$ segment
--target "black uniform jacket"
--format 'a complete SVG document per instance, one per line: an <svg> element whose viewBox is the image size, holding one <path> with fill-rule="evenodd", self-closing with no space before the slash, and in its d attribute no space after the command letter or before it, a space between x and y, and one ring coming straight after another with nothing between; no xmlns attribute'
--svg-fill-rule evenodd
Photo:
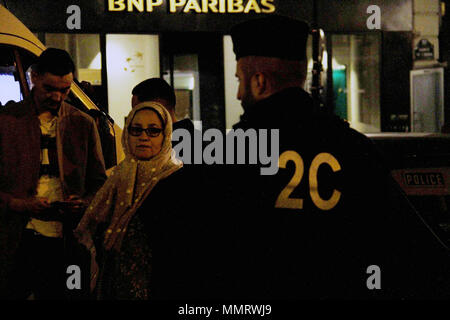
<svg viewBox="0 0 450 320"><path fill-rule="evenodd" d="M315 108L309 95L300 88L291 88L276 94L258 103L245 113L234 129L279 129L279 171L273 175L261 175L261 165L228 164L204 165L198 170L181 170L167 180L170 184L162 193L152 192L145 220L151 240L153 266L151 290L154 299L238 299L243 298L252 299L403 298L448 297L448 254L424 225L396 187L370 140L349 127L347 123ZM174 201L165 201L163 206L157 205L158 200L171 197Z"/></svg>
<svg viewBox="0 0 450 320"><path fill-rule="evenodd" d="M217 187L210 187L211 216L209 222L210 262L216 271L210 293L219 297L240 298L389 298L442 297L448 294L448 253L428 230L398 190L381 158L370 140L336 116L327 114L313 106L313 101L305 91L299 88L289 88L259 102L246 112L234 129L279 129L279 171L273 175L261 175L261 165L222 165L212 183Z"/></svg>

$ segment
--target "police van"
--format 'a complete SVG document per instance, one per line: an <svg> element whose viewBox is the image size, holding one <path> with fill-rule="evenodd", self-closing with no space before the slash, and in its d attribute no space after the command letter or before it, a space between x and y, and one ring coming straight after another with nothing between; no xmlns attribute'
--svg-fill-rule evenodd
<svg viewBox="0 0 450 320"><path fill-rule="evenodd" d="M30 88L31 82L28 70L35 62L37 58L46 48L32 32L11 13L4 6L0 5L0 109L10 103L20 101L26 98L30 93ZM110 129L111 136L114 136L114 146L109 152L114 154L104 154L105 158L112 159L107 167L111 167L120 162L124 157L121 142L121 136L122 130L111 118L104 114ZM75 79L71 87L71 91L68 97L68 102L83 111L91 109L100 110L84 91L80 87Z"/></svg>
<svg viewBox="0 0 450 320"><path fill-rule="evenodd" d="M407 198L412 207L429 228L446 247L450 248L450 134L428 133L376 133L378 134L366 134L378 147L391 171L392 175Z"/></svg>

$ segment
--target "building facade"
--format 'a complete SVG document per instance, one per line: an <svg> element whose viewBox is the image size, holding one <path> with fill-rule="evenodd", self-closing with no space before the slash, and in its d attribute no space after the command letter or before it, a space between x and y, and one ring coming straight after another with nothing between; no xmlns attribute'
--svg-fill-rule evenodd
<svg viewBox="0 0 450 320"><path fill-rule="evenodd" d="M163 77L176 88L178 118L189 117L206 129L212 127L224 129L232 126L243 112L236 95L238 85L234 75L236 64L228 31L236 23L265 15L280 14L314 23L325 32L322 41L322 99L328 109L349 121L353 127L363 132L401 131L439 131L443 123L443 90L439 84L441 72L432 70L443 70L439 54L439 37L444 6L437 0L209 0L124 0L34 1L4 1L8 9L35 33L46 46L64 48L71 53L77 66L76 75L80 81L88 81L94 86L99 103L121 127L131 107L131 89L142 80L152 77ZM308 46L309 69L312 69L311 39ZM420 92L417 88L428 88L432 96ZM307 80L306 90L311 88L311 79Z"/></svg>

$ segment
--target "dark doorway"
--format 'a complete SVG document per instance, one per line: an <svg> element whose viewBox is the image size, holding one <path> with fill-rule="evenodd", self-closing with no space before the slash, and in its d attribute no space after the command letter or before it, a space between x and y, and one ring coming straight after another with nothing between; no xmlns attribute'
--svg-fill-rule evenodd
<svg viewBox="0 0 450 320"><path fill-rule="evenodd" d="M161 75L175 88L177 97L177 116L181 118L188 117L195 121L201 119L203 130L214 127L224 131L225 125L225 108L223 62L223 35L215 33L197 33L165 33L160 36L161 56Z"/></svg>

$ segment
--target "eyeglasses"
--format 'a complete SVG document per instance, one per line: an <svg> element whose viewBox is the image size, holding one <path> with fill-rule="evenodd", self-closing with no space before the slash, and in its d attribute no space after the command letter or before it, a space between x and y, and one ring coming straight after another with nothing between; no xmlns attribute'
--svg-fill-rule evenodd
<svg viewBox="0 0 450 320"><path fill-rule="evenodd" d="M139 136L141 136L144 131L146 132L147 136L152 137L157 137L163 130L160 128L155 127L151 127L144 129L140 127L129 126L128 129L129 134L136 137Z"/></svg>

